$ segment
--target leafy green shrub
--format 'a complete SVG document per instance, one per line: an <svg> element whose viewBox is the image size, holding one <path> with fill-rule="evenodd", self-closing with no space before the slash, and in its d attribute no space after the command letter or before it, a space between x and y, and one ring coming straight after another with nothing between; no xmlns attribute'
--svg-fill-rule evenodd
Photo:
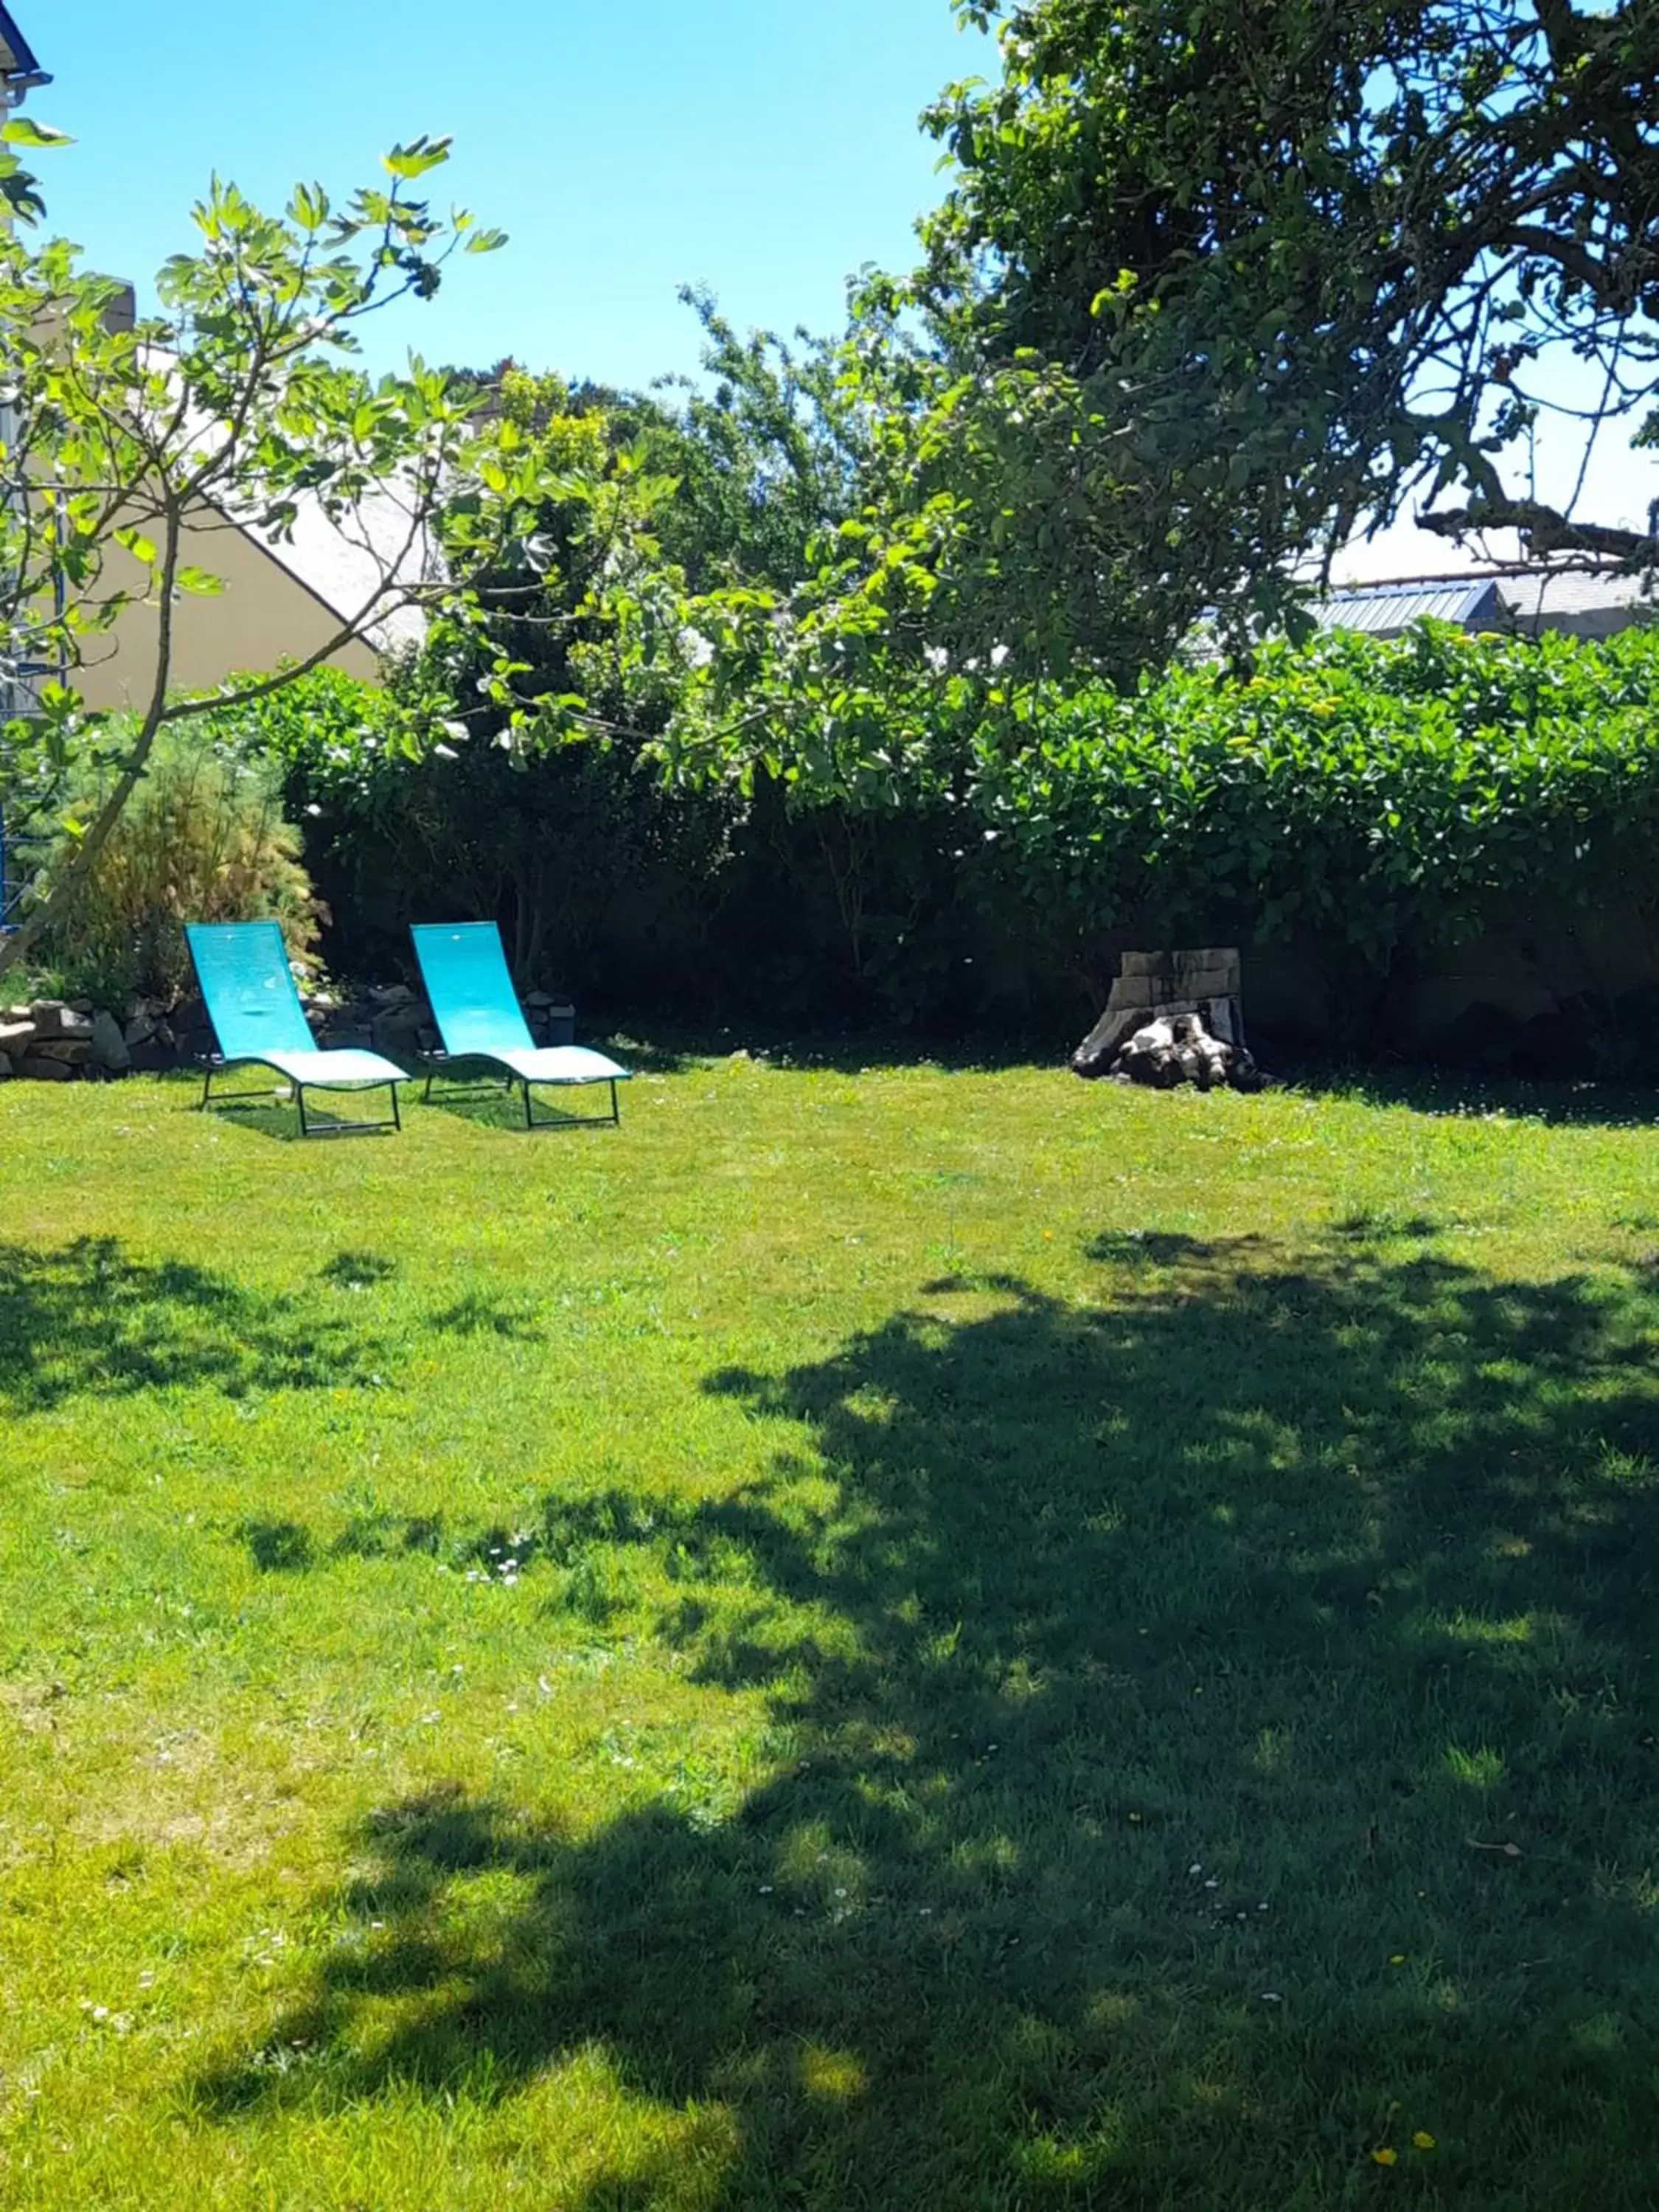
<svg viewBox="0 0 1659 2212"><path fill-rule="evenodd" d="M665 968L678 982L690 972L715 910L734 808L721 796L672 793L635 746L570 743L531 757L453 728L420 758L411 758L392 698L338 672L325 671L216 725L221 737L243 749L263 744L281 771L291 814L305 826L307 860L334 921L329 963L353 973L386 975L409 965L409 924L435 920L495 919L519 982L621 997L651 992Z"/></svg>
<svg viewBox="0 0 1659 2212"><path fill-rule="evenodd" d="M1346 634L1265 650L1248 682L1212 667L1177 669L1134 691L1006 691L984 670L843 711L813 757L775 730L747 776L665 789L647 747L571 745L527 763L473 738L411 762L386 699L343 677L319 674L218 732L228 742L273 750L337 925L331 955L349 969L384 974L405 959L408 921L477 915L499 919L520 977L629 1003L671 1003L690 1014L1052 1030L1088 1010L1122 945L1224 941L1296 948L1363 1032L1418 969L1476 936L1618 906L1659 926L1659 631L1637 628L1607 642L1480 637L1430 624L1394 644Z"/></svg>
<svg viewBox="0 0 1659 2212"><path fill-rule="evenodd" d="M1270 647L1247 683L1212 670L1180 670L1131 697L1094 692L1042 711L1025 746L1010 747L1006 726L983 723L970 741L969 805L998 836L1024 896L1066 908L1097 928L1132 927L1161 943L1223 930L1256 941L1316 945L1333 969L1383 976L1401 955L1455 945L1539 907L1585 907L1659 882L1659 632L1638 628L1597 646L1550 633L1537 640L1465 635L1425 624L1396 644L1339 634L1304 649Z"/></svg>
<svg viewBox="0 0 1659 2212"><path fill-rule="evenodd" d="M304 957L315 948L316 917L309 879L300 859L300 834L283 818L277 777L270 761L247 757L216 741L198 725L164 732L134 797L99 855L74 905L42 945L41 954L70 993L119 1010L135 993L172 1000L188 986L191 971L183 929L185 922L273 918L281 924L292 957ZM99 794L94 789L77 794L78 804L88 808Z"/></svg>

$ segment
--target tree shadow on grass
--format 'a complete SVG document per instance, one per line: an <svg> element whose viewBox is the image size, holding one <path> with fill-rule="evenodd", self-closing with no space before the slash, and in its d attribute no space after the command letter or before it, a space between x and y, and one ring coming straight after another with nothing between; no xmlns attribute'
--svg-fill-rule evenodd
<svg viewBox="0 0 1659 2212"><path fill-rule="evenodd" d="M429 1326L440 1334L462 1337L493 1337L520 1344L542 1341L544 1333L537 1324L537 1310L531 1301L471 1289L450 1305L430 1315Z"/></svg>
<svg viewBox="0 0 1659 2212"><path fill-rule="evenodd" d="M44 1413L76 1396L119 1396L173 1387L209 1387L234 1396L258 1390L298 1390L364 1386L372 1381L378 1348L368 1337L313 1303L250 1291L222 1275L179 1261L140 1261L113 1237L82 1237L52 1249L0 1243L0 1414Z"/></svg>
<svg viewBox="0 0 1659 2212"><path fill-rule="evenodd" d="M1600 1081L1554 1081L1500 1078L1416 1066L1396 1069L1314 1065L1286 1070L1287 1086L1312 1097L1352 1099L1379 1106L1405 1107L1423 1115L1505 1118L1562 1126L1648 1128L1659 1120L1659 1095L1652 1086Z"/></svg>
<svg viewBox="0 0 1659 2212"><path fill-rule="evenodd" d="M868 1025L803 1030L758 1021L683 1026L665 1021L650 1023L646 1036L618 1032L598 1039L598 1047L638 1074L671 1074L710 1070L739 1054L775 1067L857 1076L890 1068L929 1068L949 1073L985 1073L1052 1064L1064 1067L1072 1042L1058 1043L1051 1030L1013 1037L1005 1032L964 1036L958 1032L922 1037L909 1030L871 1029Z"/></svg>
<svg viewBox="0 0 1659 2212"><path fill-rule="evenodd" d="M771 1376L726 1371L707 1387L796 1435L763 1483L717 1502L549 1498L536 1572L608 1547L656 1571L657 1633L704 1684L764 1692L771 1724L767 1777L734 1802L672 1782L591 1837L565 1836L519 1803L441 1788L386 1807L356 1846L362 1870L328 1907L384 1935L337 1950L267 2043L196 2085L226 2118L274 2100L342 2104L419 2087L500 2096L583 2048L602 2048L626 2089L672 2108L729 2107L738 2144L715 2199L673 2178L595 2187L586 2203L1310 2208L1360 2202L1393 2148L1419 2202L1484 2208L1653 2201L1649 2033L1659 2017L1659 1777L1653 1621L1659 1403L1647 1347L1659 1305L1637 1281L1503 1282L1350 1225L1321 1251L1294 1259L1255 1239L1169 1252L1158 1278L1107 1243L1094 1301L1071 1307L1007 1279L948 1287L970 1310L902 1312L822 1363Z"/></svg>
<svg viewBox="0 0 1659 2212"><path fill-rule="evenodd" d="M258 1518L243 1522L238 1531L261 1573L295 1573L307 1571L313 1563L314 1551L310 1533L303 1525L290 1519Z"/></svg>

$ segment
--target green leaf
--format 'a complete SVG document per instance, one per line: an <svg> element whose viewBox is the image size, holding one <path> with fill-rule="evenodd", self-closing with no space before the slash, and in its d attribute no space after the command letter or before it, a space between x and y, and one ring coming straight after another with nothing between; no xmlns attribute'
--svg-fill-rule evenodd
<svg viewBox="0 0 1659 2212"><path fill-rule="evenodd" d="M222 578L198 566L185 565L176 572L174 581L178 590L188 595L202 597L214 597L222 594L225 587Z"/></svg>
<svg viewBox="0 0 1659 2212"><path fill-rule="evenodd" d="M112 533L116 543L143 564L154 567L159 555L155 542L133 527L118 528Z"/></svg>
<svg viewBox="0 0 1659 2212"><path fill-rule="evenodd" d="M9 143L41 149L72 145L76 142L71 136L40 122L30 116L13 113L0 130L0 137Z"/></svg>
<svg viewBox="0 0 1659 2212"><path fill-rule="evenodd" d="M480 253L495 251L507 243L507 234L498 229L485 229L473 234L466 241L465 251L470 253Z"/></svg>
<svg viewBox="0 0 1659 2212"><path fill-rule="evenodd" d="M406 146L396 146L383 158L383 165L391 174L402 179L412 179L447 161L453 140L448 135L433 141L423 135Z"/></svg>
<svg viewBox="0 0 1659 2212"><path fill-rule="evenodd" d="M326 194L319 185L308 185L302 183L295 185L290 212L298 227L308 234L314 234L326 221L330 210L330 204Z"/></svg>

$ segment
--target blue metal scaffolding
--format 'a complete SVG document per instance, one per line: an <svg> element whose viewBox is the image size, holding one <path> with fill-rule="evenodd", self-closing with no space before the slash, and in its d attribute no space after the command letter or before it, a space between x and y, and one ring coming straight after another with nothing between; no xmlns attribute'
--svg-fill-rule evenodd
<svg viewBox="0 0 1659 2212"><path fill-rule="evenodd" d="M0 934L9 934L18 927L18 915L33 872L33 861L48 849L48 839L9 831L3 809L0 807Z"/></svg>

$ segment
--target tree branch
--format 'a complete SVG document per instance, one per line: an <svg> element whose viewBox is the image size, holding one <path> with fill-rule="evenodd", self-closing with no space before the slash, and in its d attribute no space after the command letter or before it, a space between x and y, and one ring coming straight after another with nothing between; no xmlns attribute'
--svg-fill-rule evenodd
<svg viewBox="0 0 1659 2212"><path fill-rule="evenodd" d="M1516 529L1526 538L1530 558L1541 561L1557 553L1593 556L1595 567L1613 566L1627 574L1653 565L1659 556L1659 542L1652 534L1602 525L1573 522L1553 507L1529 500L1481 498L1460 509L1417 515L1418 526L1442 538L1459 541L1469 535L1498 529Z"/></svg>
<svg viewBox="0 0 1659 2212"><path fill-rule="evenodd" d="M171 663L174 582L179 565L181 520L176 507L168 512L161 569L161 595L155 672L150 698L138 736L114 785L68 864L56 879L46 898L27 915L21 928L0 944L0 977L17 964L74 901L100 854L143 773L163 720Z"/></svg>

